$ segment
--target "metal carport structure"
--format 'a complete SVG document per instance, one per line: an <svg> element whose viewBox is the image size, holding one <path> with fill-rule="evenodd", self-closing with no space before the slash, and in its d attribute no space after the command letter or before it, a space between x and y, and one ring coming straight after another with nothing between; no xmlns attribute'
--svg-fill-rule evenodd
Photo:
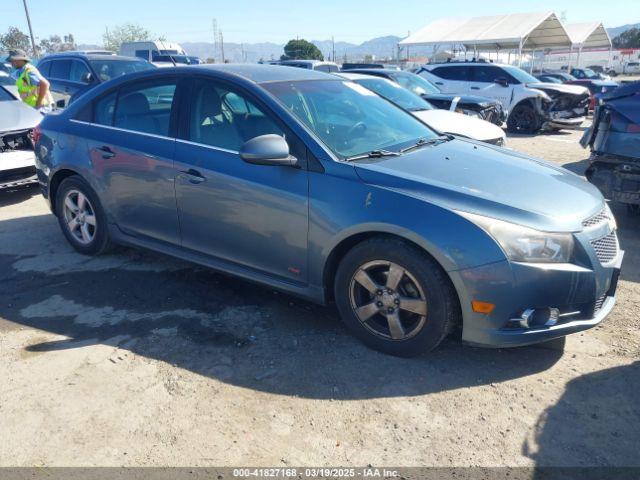
<svg viewBox="0 0 640 480"><path fill-rule="evenodd" d="M457 17L435 20L417 32L398 43L402 46L422 46L461 45L468 51L498 51L505 50L518 52L520 62L524 51L548 50L558 48L570 48L573 42L561 22L553 12L536 12L478 17Z"/></svg>
<svg viewBox="0 0 640 480"><path fill-rule="evenodd" d="M577 49L577 55L576 66L580 67L580 59L583 48L609 48L611 55L612 44L611 40L606 30L601 22L587 22L583 23L566 24L565 28L572 42L572 46L571 50Z"/></svg>

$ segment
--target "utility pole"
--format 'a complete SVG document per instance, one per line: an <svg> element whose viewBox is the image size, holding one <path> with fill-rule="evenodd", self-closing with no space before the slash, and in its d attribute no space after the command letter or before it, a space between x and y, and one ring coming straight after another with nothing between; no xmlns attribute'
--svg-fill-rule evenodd
<svg viewBox="0 0 640 480"><path fill-rule="evenodd" d="M335 43L333 35L332 38L332 61L335 62Z"/></svg>
<svg viewBox="0 0 640 480"><path fill-rule="evenodd" d="M35 38L33 32L31 21L26 0L23 0L24 7L28 25L33 51L34 57L36 57L37 59L38 53L35 40Z"/></svg>
<svg viewBox="0 0 640 480"><path fill-rule="evenodd" d="M224 46L223 34L221 30L219 33L220 39L221 57L223 65L225 63Z"/></svg>
<svg viewBox="0 0 640 480"><path fill-rule="evenodd" d="M214 62L215 62L218 51L218 33L217 22L215 18L212 21L213 32L214 44L214 49L213 56Z"/></svg>

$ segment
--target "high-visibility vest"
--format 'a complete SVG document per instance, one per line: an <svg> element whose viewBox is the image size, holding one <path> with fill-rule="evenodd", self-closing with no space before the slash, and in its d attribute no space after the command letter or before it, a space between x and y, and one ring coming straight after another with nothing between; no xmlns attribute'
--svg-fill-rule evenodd
<svg viewBox="0 0 640 480"><path fill-rule="evenodd" d="M22 100L28 105L35 108L37 104L38 96L38 85L31 85L30 73L35 73L40 76L41 76L37 69L32 64L27 63L24 67L22 72L15 83ZM50 105L54 103L53 98L49 91L44 100L44 105Z"/></svg>

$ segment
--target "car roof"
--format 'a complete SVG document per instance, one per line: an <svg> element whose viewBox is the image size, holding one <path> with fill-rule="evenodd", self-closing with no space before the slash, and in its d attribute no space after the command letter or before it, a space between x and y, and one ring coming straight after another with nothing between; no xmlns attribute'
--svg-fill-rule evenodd
<svg viewBox="0 0 640 480"><path fill-rule="evenodd" d="M348 71L344 72L336 72L335 75L337 75L349 80L353 80L353 81L357 80L376 79L380 79L380 77L358 73L352 73L351 71Z"/></svg>
<svg viewBox="0 0 640 480"><path fill-rule="evenodd" d="M313 70L289 67L278 65L254 64L209 64L205 65L197 65L185 67L180 67L187 69L197 69L217 71L223 72L238 76L255 83L316 80L338 80L335 76L330 74Z"/></svg>
<svg viewBox="0 0 640 480"><path fill-rule="evenodd" d="M134 60L143 61L145 60L135 57L131 57L115 55L95 54L89 54L74 52L60 52L62 53L49 54L41 58L40 61L48 60L52 59L69 58L83 58L89 60L129 61Z"/></svg>

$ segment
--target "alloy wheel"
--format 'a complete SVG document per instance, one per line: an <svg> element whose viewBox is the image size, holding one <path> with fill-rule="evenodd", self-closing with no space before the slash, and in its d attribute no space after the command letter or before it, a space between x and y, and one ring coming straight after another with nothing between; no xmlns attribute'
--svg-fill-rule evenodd
<svg viewBox="0 0 640 480"><path fill-rule="evenodd" d="M427 308L427 302L424 292L415 278L407 269L393 262L381 260L375 260L362 265L354 274L350 283L350 303L355 315L365 328L378 336L395 341L405 340L414 336L420 331L426 322Z"/></svg>
<svg viewBox="0 0 640 480"><path fill-rule="evenodd" d="M67 192L64 198L63 213L66 226L70 234L82 245L87 245L94 240L96 233L97 222L94 208L87 196L78 190L72 189Z"/></svg>

